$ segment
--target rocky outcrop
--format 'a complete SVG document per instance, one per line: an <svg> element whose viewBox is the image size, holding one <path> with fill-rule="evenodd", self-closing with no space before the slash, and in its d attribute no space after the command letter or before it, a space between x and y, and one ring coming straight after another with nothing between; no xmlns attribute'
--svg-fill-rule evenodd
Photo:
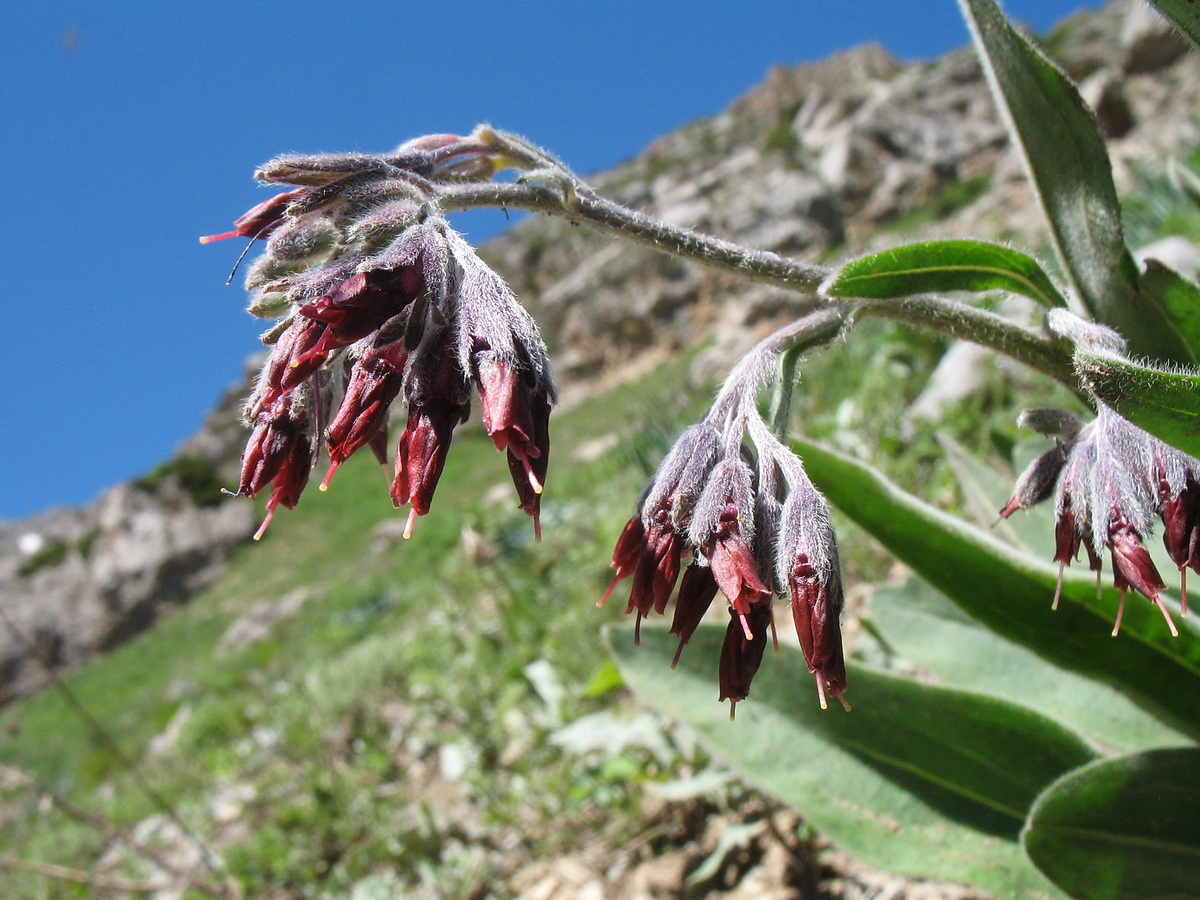
<svg viewBox="0 0 1200 900"><path fill-rule="evenodd" d="M138 480L110 488L91 507L53 511L16 523L0 522L0 704L47 683L49 667L70 667L138 633L220 575L231 553L249 539L257 523L258 508L221 494L221 485L237 483L229 463L236 465L237 452L218 436L241 431L229 413L212 416L203 431L175 459Z"/></svg>
<svg viewBox="0 0 1200 900"><path fill-rule="evenodd" d="M902 64L878 46L864 46L819 63L771 70L762 83L721 113L663 136L632 161L594 179L601 192L674 223L810 260L836 259L903 240L942 236L989 236L1036 248L1041 242L1041 220L974 56L966 49L927 63ZM175 461L141 481L111 489L92 508L48 513L30 521L0 527L0 700L36 686L45 676L30 647L53 665L73 664L130 636L215 577L234 548L250 536L256 514L252 504L220 502L219 485L236 483L236 460L246 436L235 416L245 387L235 388ZM483 249L534 312L548 340L567 398L641 371L678 348L709 339L697 366L718 373L752 342L804 308L805 297L750 284L547 218L533 218ZM1044 41L1047 50L1078 80L1109 138L1118 184L1129 184L1136 166L1158 163L1179 148L1200 145L1200 55L1187 53L1169 28L1141 3L1120 2L1070 19ZM964 357L943 366L951 381L962 382Z"/></svg>

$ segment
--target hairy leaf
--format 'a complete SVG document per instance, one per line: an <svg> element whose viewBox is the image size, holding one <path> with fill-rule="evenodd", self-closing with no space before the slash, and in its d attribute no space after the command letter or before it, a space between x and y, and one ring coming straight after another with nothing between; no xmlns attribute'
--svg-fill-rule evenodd
<svg viewBox="0 0 1200 900"><path fill-rule="evenodd" d="M993 698L922 684L850 662L847 671L857 703L852 713L819 709L811 676L799 650L786 645L758 671L751 698L738 705L736 722L728 722L727 707L716 702L716 668L725 629L702 625L692 639L676 671L668 668L677 641L662 628L642 629L642 646L634 647L630 627L611 630L609 645L628 684L652 705L697 729L710 748L745 778L798 809L814 826L852 853L889 870L970 882L1005 898L1060 896L1022 857L1016 839L1030 805L1043 788L1061 774L1094 758L1080 738L1036 713Z"/></svg>
<svg viewBox="0 0 1200 900"><path fill-rule="evenodd" d="M1006 290L1026 296L1045 306L1066 306L1065 300L1033 257L1001 245L973 240L942 240L903 245L853 260L840 267L819 289L826 296L887 299L921 293L957 290L974 291Z"/></svg>
<svg viewBox="0 0 1200 900"><path fill-rule="evenodd" d="M962 609L1005 638L1027 647L1052 663L1109 684L1177 730L1195 738L1200 732L1200 633L1193 619L1176 619L1181 635L1173 639L1156 608L1136 595L1128 598L1119 639L1110 636L1119 601L1119 592L1108 587L1098 597L1093 577L1067 571L1060 609L1050 609L1058 570L1002 543L986 533L944 513L897 488L879 472L835 451L802 440L793 442L815 484L838 507ZM1046 535L1046 558L1053 555L1054 538Z"/></svg>
<svg viewBox="0 0 1200 900"><path fill-rule="evenodd" d="M959 0L995 99L1008 122L1011 135L1021 149L1033 185L1043 207L1058 257L1081 302L1093 317L1121 331L1136 352L1184 361L1187 353L1156 312L1139 298L1137 266L1124 244L1121 216L1106 149L1093 117L1069 79L1009 24L994 0Z"/></svg>
<svg viewBox="0 0 1200 900"><path fill-rule="evenodd" d="M1033 653L993 634L920 579L912 576L902 584L880 588L871 595L871 621L890 649L952 686L994 695L1038 710L1108 751L1122 752L1190 743L1186 738L1130 702L1119 692L1095 681L1063 671Z"/></svg>
<svg viewBox="0 0 1200 900"><path fill-rule="evenodd" d="M1066 775L1045 792L1033 809L1021 840L1034 863L1071 896L1083 900L1194 900L1200 888L1200 748L1195 747L1152 751L1096 763Z"/></svg>
<svg viewBox="0 0 1200 900"><path fill-rule="evenodd" d="M1149 259L1139 281L1140 292L1145 302L1154 308L1168 330L1172 332L1183 354L1175 359L1194 365L1200 364L1200 285L1154 259Z"/></svg>
<svg viewBox="0 0 1200 900"><path fill-rule="evenodd" d="M1087 386L1101 399L1134 424L1169 444L1193 456L1200 456L1200 375L1169 371L1134 362L1118 356L1077 350L1075 356L1077 367Z"/></svg>
<svg viewBox="0 0 1200 900"><path fill-rule="evenodd" d="M1200 12L1197 8L1194 0L1149 0L1172 24L1196 46L1200 48Z"/></svg>

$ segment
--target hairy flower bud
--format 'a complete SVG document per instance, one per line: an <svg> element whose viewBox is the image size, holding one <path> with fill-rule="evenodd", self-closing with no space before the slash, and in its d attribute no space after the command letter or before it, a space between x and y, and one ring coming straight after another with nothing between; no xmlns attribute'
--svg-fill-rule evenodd
<svg viewBox="0 0 1200 900"><path fill-rule="evenodd" d="M778 578L786 586L798 639L806 661L816 680L821 708L827 707L826 690L845 704L846 677L840 627L840 619L844 604L844 593L834 531L830 522L827 502L805 479L794 487L783 507L779 541Z"/></svg>

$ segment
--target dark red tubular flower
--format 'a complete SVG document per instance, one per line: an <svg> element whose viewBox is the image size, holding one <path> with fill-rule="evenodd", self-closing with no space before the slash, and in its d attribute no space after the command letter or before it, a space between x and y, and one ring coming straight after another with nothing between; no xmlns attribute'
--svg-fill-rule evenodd
<svg viewBox="0 0 1200 900"><path fill-rule="evenodd" d="M1166 448L1160 447L1156 460L1157 485L1161 519L1163 523L1163 542L1168 554L1179 570L1181 581L1181 607L1183 616L1188 614L1186 579L1187 567L1200 574L1200 485L1191 466L1187 465L1184 472L1170 476L1167 471ZM1178 487L1173 486L1173 482L1178 482ZM1175 464L1180 460L1170 460Z"/></svg>
<svg viewBox="0 0 1200 900"><path fill-rule="evenodd" d="M597 604L598 607L603 607L619 582L634 573L641 555L645 542L645 529L639 512L629 519L622 532L613 551L611 566L617 572Z"/></svg>
<svg viewBox="0 0 1200 900"><path fill-rule="evenodd" d="M767 642L766 637L773 624L771 604L767 602L753 605L744 620L732 612L721 652L719 666L719 701L730 700L730 720L735 718L736 704L749 696L751 683L761 663Z"/></svg>
<svg viewBox="0 0 1200 900"><path fill-rule="evenodd" d="M848 707L843 697L847 685L840 626L840 617L844 602L841 577L823 578L804 552L798 552L788 582L793 618L800 645L809 668L816 678L819 700L822 709L827 708L826 690Z"/></svg>
<svg viewBox="0 0 1200 900"><path fill-rule="evenodd" d="M381 431L385 431L391 404L402 390L404 370L408 355L404 340L399 340L381 347L372 347L353 363L344 396L335 417L326 430L326 438L330 467L320 486L320 490L325 490L338 467L362 446L369 444ZM386 447L383 452L386 462Z"/></svg>
<svg viewBox="0 0 1200 900"><path fill-rule="evenodd" d="M1159 594L1166 586L1141 539L1135 530L1118 510L1113 510L1108 526L1108 545L1111 551L1115 587L1120 590L1121 596L1112 636L1118 636L1123 615L1126 590L1131 587L1156 604L1160 610L1173 636L1178 636L1178 631Z"/></svg>
<svg viewBox="0 0 1200 900"><path fill-rule="evenodd" d="M790 475L791 488L782 509L775 569L776 581L789 598L797 637L810 671L815 677L821 709L827 708L827 693L835 696L846 709L851 709L843 695L847 687L840 619L844 606L844 591L839 557L827 503L801 470Z"/></svg>
<svg viewBox="0 0 1200 900"><path fill-rule="evenodd" d="M303 383L319 369L324 361L324 355L318 356L311 353L312 348L317 345L325 329L325 324L297 315L275 342L255 393L252 397L247 414L249 419L255 419L261 410L271 407L280 396Z"/></svg>
<svg viewBox="0 0 1200 900"><path fill-rule="evenodd" d="M633 581L625 614L637 612L635 627L635 644L640 643L640 623L653 609L662 614L676 586L683 550L682 536L669 526L669 514L660 509L648 528L641 513L635 514L627 523L613 551L612 566L617 573L596 605L603 606L619 582L632 575Z"/></svg>
<svg viewBox="0 0 1200 900"><path fill-rule="evenodd" d="M730 501L720 516L718 529L701 548L709 563L715 583L730 602L732 613L741 621L746 640L751 639L752 629L749 619L752 608L764 602L769 603L772 592L760 575L754 553L739 531L739 507Z"/></svg>
<svg viewBox="0 0 1200 900"><path fill-rule="evenodd" d="M1065 568L1078 558L1078 553L1081 546L1086 550L1089 560L1089 570L1099 573L1102 567L1102 560L1093 548L1090 540L1085 540L1085 533L1090 536L1091 528L1090 516L1085 504L1082 517L1076 515L1070 492L1062 492L1056 507L1055 534L1055 554L1052 561L1059 563L1059 569L1052 609L1057 609L1061 596Z"/></svg>
<svg viewBox="0 0 1200 900"><path fill-rule="evenodd" d="M201 237L199 242L207 243L239 236L248 237L253 239L267 236L281 224L289 206L307 191L302 188L279 194L253 207L234 222L235 228L229 232Z"/></svg>
<svg viewBox="0 0 1200 900"><path fill-rule="evenodd" d="M300 308L299 316L325 324L319 340L291 363L293 367L309 367L314 360L318 368L332 352L347 346L375 332L386 322L402 312L421 291L420 270L416 266L397 271L378 269L355 274L336 285L328 294Z"/></svg>
<svg viewBox="0 0 1200 900"><path fill-rule="evenodd" d="M529 434L522 434L522 441L509 440L506 447L508 467L520 501L519 507L533 518L536 540L541 541L540 511L541 499L548 471L550 451L549 422L552 402L546 391L538 389L528 395L532 427Z"/></svg>
<svg viewBox="0 0 1200 900"><path fill-rule="evenodd" d="M272 490L266 505L267 515L254 536L255 541L261 538L279 506L291 509L295 507L308 481L314 462L314 458L311 441L306 433L297 442L293 450L284 460L272 484Z"/></svg>
<svg viewBox="0 0 1200 900"><path fill-rule="evenodd" d="M645 530L642 549L633 573L633 582L625 614L636 611L635 644L640 642L640 623L652 610L660 615L664 613L678 579L684 546L683 538L671 525L667 514L660 510Z"/></svg>
<svg viewBox="0 0 1200 900"><path fill-rule="evenodd" d="M639 611L635 634L642 618L655 608L662 614L674 589L687 540L686 536L693 506L703 489L714 462L719 435L712 426L701 424L687 428L661 463L638 506L638 512L627 524L614 550L612 566L618 571L598 605L603 605L619 581L633 575L633 583L626 613Z"/></svg>
<svg viewBox="0 0 1200 900"><path fill-rule="evenodd" d="M499 451L505 449L521 474L514 477L518 491L525 485L535 495L541 495L549 448L548 422L552 400L529 371L524 371L504 360L490 355L477 354L474 368L476 384L480 394L482 420L485 430Z"/></svg>
<svg viewBox="0 0 1200 900"><path fill-rule="evenodd" d="M411 508L404 536L411 536L416 516L427 514L447 457L454 428L468 417L469 411L469 387L457 363L446 334L437 347L432 347L423 360L417 362L409 396L409 412L406 428L398 442L391 496L395 505L411 504Z"/></svg>
<svg viewBox="0 0 1200 900"><path fill-rule="evenodd" d="M255 426L243 455L238 495L255 498L269 483L273 487L267 505L268 514L253 538L261 539L278 506L294 508L307 482L313 461L312 443L309 435L307 410L289 393L278 398L270 407L259 412L255 420Z"/></svg>
<svg viewBox="0 0 1200 900"><path fill-rule="evenodd" d="M679 637L679 643L671 664L672 670L677 666L683 650L710 607L719 589L711 568L694 563L685 570L680 586L670 633Z"/></svg>

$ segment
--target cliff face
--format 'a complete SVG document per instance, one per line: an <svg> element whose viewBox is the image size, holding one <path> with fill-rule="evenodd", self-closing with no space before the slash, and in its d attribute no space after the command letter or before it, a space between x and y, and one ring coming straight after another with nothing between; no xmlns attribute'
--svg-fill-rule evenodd
<svg viewBox="0 0 1200 900"><path fill-rule="evenodd" d="M939 236L977 236L1039 246L1041 222L973 55L964 49L932 62L903 65L877 46L865 46L816 64L778 69L724 112L661 137L635 159L593 180L600 192L668 221L810 260L834 259L903 240ZM34 652L56 666L71 665L132 635L219 574L231 551L249 538L258 515L257 505L221 497L218 487L236 482L237 457L245 436L236 422L237 387L175 460L137 482L115 486L90 508L51 512L19 523L0 523L0 700L35 688L47 677ZM711 339L698 364L716 373L759 337L805 307L805 298L708 271L550 219L532 219L487 246L483 251L529 305L549 340L566 399L644 370L679 348ZM1200 144L1200 130L1191 111L1200 107L1200 61L1142 4L1118 3L1069 21L1046 40L1047 50L1077 79L1108 135L1119 188L1130 185L1135 165L1154 165Z"/></svg>

